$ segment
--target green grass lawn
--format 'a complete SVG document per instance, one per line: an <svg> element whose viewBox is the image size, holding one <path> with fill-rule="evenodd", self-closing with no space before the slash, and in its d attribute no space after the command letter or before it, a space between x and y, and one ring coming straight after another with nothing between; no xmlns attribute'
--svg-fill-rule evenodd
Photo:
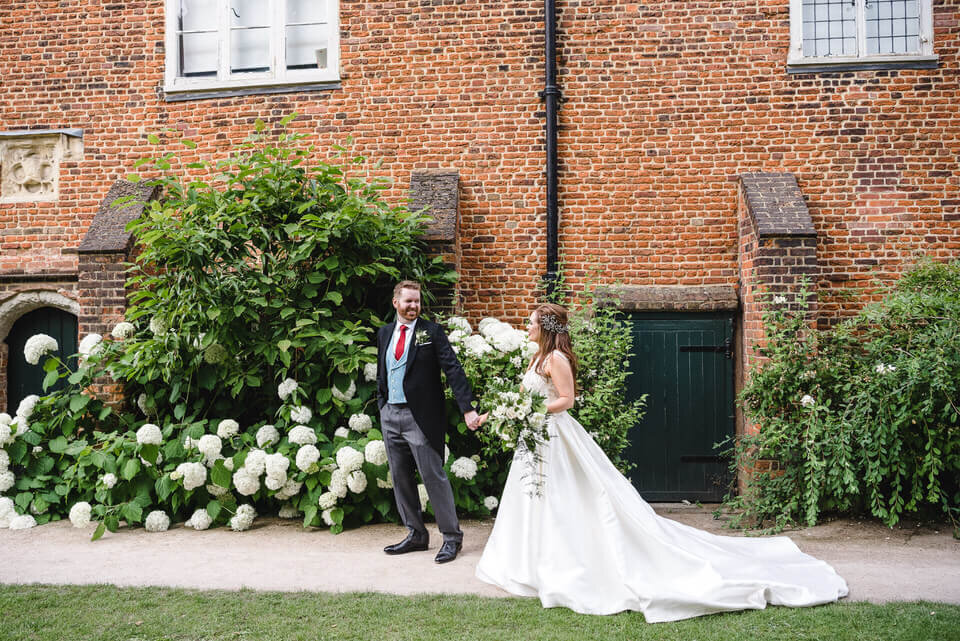
<svg viewBox="0 0 960 641"><path fill-rule="evenodd" d="M66 586L0 585L0 639L69 641L76 640L295 640L410 640L423 641L536 639L541 640L597 640L756 641L783 640L866 641L880 640L953 641L960 639L960 606L925 603L901 603L879 606L859 602L800 609L773 607L768 610L722 614L674 623L650 625L637 612L605 617L579 615L565 609L542 609L534 599L494 599L469 596L430 596L404 597L374 594L346 594L204 591L158 588L118 588L110 586Z"/></svg>

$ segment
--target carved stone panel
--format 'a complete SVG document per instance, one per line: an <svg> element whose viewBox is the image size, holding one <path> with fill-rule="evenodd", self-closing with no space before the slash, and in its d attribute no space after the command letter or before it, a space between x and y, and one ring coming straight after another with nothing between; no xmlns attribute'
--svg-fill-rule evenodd
<svg viewBox="0 0 960 641"><path fill-rule="evenodd" d="M77 158L82 152L82 140L78 137L62 133L4 132L0 138L0 202L31 202L56 200L58 196L59 167L61 160Z"/></svg>

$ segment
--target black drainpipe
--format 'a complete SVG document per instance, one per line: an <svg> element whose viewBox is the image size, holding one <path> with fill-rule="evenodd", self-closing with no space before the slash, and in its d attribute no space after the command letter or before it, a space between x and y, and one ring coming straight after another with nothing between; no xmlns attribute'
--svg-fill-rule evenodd
<svg viewBox="0 0 960 641"><path fill-rule="evenodd" d="M556 83L556 12L554 0L545 0L545 88L540 95L545 101L546 177L547 199L547 250L545 284L548 292L553 293L558 277L558 218L557 123L558 108L561 92Z"/></svg>

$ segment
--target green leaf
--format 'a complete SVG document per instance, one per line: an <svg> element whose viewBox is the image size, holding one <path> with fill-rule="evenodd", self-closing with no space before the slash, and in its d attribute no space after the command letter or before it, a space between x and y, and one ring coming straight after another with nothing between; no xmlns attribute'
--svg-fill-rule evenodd
<svg viewBox="0 0 960 641"><path fill-rule="evenodd" d="M76 384L80 382L83 378L84 374L83 370L79 370L70 374L67 380L71 384Z"/></svg>
<svg viewBox="0 0 960 641"><path fill-rule="evenodd" d="M318 506L314 504L312 504L305 509L304 514L303 527L309 527L313 522L317 514Z"/></svg>
<svg viewBox="0 0 960 641"><path fill-rule="evenodd" d="M229 489L232 477L231 473L224 465L222 460L218 460L214 465L210 473L210 477L212 482L220 487Z"/></svg>
<svg viewBox="0 0 960 641"><path fill-rule="evenodd" d="M157 135L150 133L152 134L148 134L147 139L149 143L155 145L160 145L160 141Z"/></svg>
<svg viewBox="0 0 960 641"><path fill-rule="evenodd" d="M58 368L58 361L52 358L48 358L43 365L43 370L47 372L56 371Z"/></svg>
<svg viewBox="0 0 960 641"><path fill-rule="evenodd" d="M221 511L222 507L221 503L216 500L212 500L206 505L206 510L211 519L216 520Z"/></svg>
<svg viewBox="0 0 960 641"><path fill-rule="evenodd" d="M132 480L137 474L140 471L141 465L139 460L131 458L124 464L122 472L122 477L127 480Z"/></svg>
<svg viewBox="0 0 960 641"><path fill-rule="evenodd" d="M277 342L277 346L281 351L285 352L289 349L292 344L291 340L284 339Z"/></svg>
<svg viewBox="0 0 960 641"><path fill-rule="evenodd" d="M139 174L135 173L129 173L126 175L126 179L130 182L135 184L140 182L141 181L141 177Z"/></svg>
<svg viewBox="0 0 960 641"><path fill-rule="evenodd" d="M107 529L112 532L115 533L119 530L119 518L115 515L110 515L105 518L104 522Z"/></svg>
<svg viewBox="0 0 960 641"><path fill-rule="evenodd" d="M49 447L50 451L57 454L61 454L65 452L69 444L66 438L59 436L49 442Z"/></svg>
<svg viewBox="0 0 960 641"><path fill-rule="evenodd" d="M53 385L58 381L60 376L58 371L54 370L47 373L43 381L42 385L43 391L46 391Z"/></svg>
<svg viewBox="0 0 960 641"><path fill-rule="evenodd" d="M156 464L157 458L159 451L159 446L152 444L143 444L140 449L140 456L148 462L152 464Z"/></svg>
<svg viewBox="0 0 960 641"><path fill-rule="evenodd" d="M338 507L332 509L330 513L331 520L334 520L335 525L340 526L342 525L344 516L344 510Z"/></svg>
<svg viewBox="0 0 960 641"><path fill-rule="evenodd" d="M25 511L33 500L34 496L33 492L21 492L15 497L14 501L17 506L22 510L20 511Z"/></svg>
<svg viewBox="0 0 960 641"><path fill-rule="evenodd" d="M90 541L95 541L102 537L106 530L106 526L104 521L101 521L98 525L93 534Z"/></svg>
<svg viewBox="0 0 960 641"><path fill-rule="evenodd" d="M126 521L130 524L139 523L142 518L142 507L137 503L132 501L125 504L121 511Z"/></svg>
<svg viewBox="0 0 960 641"><path fill-rule="evenodd" d="M338 306L343 304L343 295L336 291L330 291L325 295L324 300L329 300L333 302Z"/></svg>
<svg viewBox="0 0 960 641"><path fill-rule="evenodd" d="M191 140L187 139L180 140L183 145L191 149L196 149L197 147L197 143Z"/></svg>
<svg viewBox="0 0 960 641"><path fill-rule="evenodd" d="M176 405L174 409L174 415L177 420L182 420L186 413L186 404L181 402Z"/></svg>
<svg viewBox="0 0 960 641"><path fill-rule="evenodd" d="M71 411L75 413L86 407L92 399L85 394L79 394L72 397L69 406Z"/></svg>
<svg viewBox="0 0 960 641"><path fill-rule="evenodd" d="M155 485L155 492L156 490L158 500L162 502L167 499L176 486L168 474L165 474L156 480Z"/></svg>

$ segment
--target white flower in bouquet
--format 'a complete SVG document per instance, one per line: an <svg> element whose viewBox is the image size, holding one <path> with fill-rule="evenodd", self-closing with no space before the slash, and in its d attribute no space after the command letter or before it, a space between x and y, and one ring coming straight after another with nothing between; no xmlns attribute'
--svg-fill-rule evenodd
<svg viewBox="0 0 960 641"><path fill-rule="evenodd" d="M29 529L35 527L37 523L34 517L30 515L20 515L12 518L9 525L9 530L16 530Z"/></svg>
<svg viewBox="0 0 960 641"><path fill-rule="evenodd" d="M198 531L205 530L209 528L213 521L213 520L205 509L200 508L194 511L190 518L183 524L187 527L190 527Z"/></svg>
<svg viewBox="0 0 960 641"><path fill-rule="evenodd" d="M244 496L250 496L256 493L260 488L260 484L259 477L252 474L243 466L233 474L232 479L237 492Z"/></svg>
<svg viewBox="0 0 960 641"><path fill-rule="evenodd" d="M278 500L288 500L298 495L304 484L293 479L288 479L274 496ZM272 478L274 477L268 477L268 480Z"/></svg>
<svg viewBox="0 0 960 641"><path fill-rule="evenodd" d="M282 519L293 519L298 518L300 514L298 510L295 506L288 502L283 504L280 509L278 513L278 517Z"/></svg>
<svg viewBox="0 0 960 641"><path fill-rule="evenodd" d="M354 414L350 416L348 423L350 428L357 432L364 433L368 431L372 428L372 420L370 416L362 413L360 414Z"/></svg>
<svg viewBox="0 0 960 641"><path fill-rule="evenodd" d="M529 425L536 429L542 428L545 424L547 418L545 413L536 412L529 415L528 420Z"/></svg>
<svg viewBox="0 0 960 641"><path fill-rule="evenodd" d="M6 450L0 449L0 472L4 472L8 470L9 465L10 461L9 455Z"/></svg>
<svg viewBox="0 0 960 641"><path fill-rule="evenodd" d="M101 335L96 333L92 333L83 338L78 346L79 362L82 366L87 358L100 352L103 348L102 341L103 339Z"/></svg>
<svg viewBox="0 0 960 641"><path fill-rule="evenodd" d="M221 440L218 436L211 434L204 434L196 443L198 450L209 460L214 460L220 455L222 448L222 444Z"/></svg>
<svg viewBox="0 0 960 641"><path fill-rule="evenodd" d="M461 457L456 459L451 466L451 472L457 477L466 480L472 480L476 475L478 468L477 463L471 459L466 457Z"/></svg>
<svg viewBox="0 0 960 641"><path fill-rule="evenodd" d="M202 463L194 462L186 462L178 465L175 471L182 476L184 489L190 491L205 484L207 477L207 472L206 468Z"/></svg>
<svg viewBox="0 0 960 641"><path fill-rule="evenodd" d="M117 484L118 478L114 473L108 473L101 477L101 482L105 488L111 489Z"/></svg>
<svg viewBox="0 0 960 641"><path fill-rule="evenodd" d="M14 506L13 500L8 497L0 496L0 529L5 529L9 527L11 520L17 516Z"/></svg>
<svg viewBox="0 0 960 641"><path fill-rule="evenodd" d="M111 335L114 339L121 340L132 337L135 333L135 326L129 322L123 321L115 325L111 332Z"/></svg>
<svg viewBox="0 0 960 641"><path fill-rule="evenodd" d="M321 494L318 499L318 505L322 510L326 510L335 507L339 498L337 494L332 491L328 491Z"/></svg>
<svg viewBox="0 0 960 641"><path fill-rule="evenodd" d="M493 351L493 349L482 335L475 334L464 339L463 344L468 353L476 357L481 357Z"/></svg>
<svg viewBox="0 0 960 641"><path fill-rule="evenodd" d="M235 436L239 433L239 423L232 419L224 419L218 424L217 435L222 439L229 439Z"/></svg>
<svg viewBox="0 0 960 641"><path fill-rule="evenodd" d="M356 392L356 385L352 380L347 390L341 391L335 384L331 388L331 393L333 397L343 402L347 402L351 400Z"/></svg>
<svg viewBox="0 0 960 641"><path fill-rule="evenodd" d="M429 496L425 486L422 482L417 487L417 488L422 510L426 510L426 508L429 502Z"/></svg>
<svg viewBox="0 0 960 641"><path fill-rule="evenodd" d="M275 426L267 424L259 428L256 434L256 440L258 447L262 447L279 442L280 438L279 432Z"/></svg>
<svg viewBox="0 0 960 641"><path fill-rule="evenodd" d="M355 470L348 475L347 480L347 485L349 490L354 493L357 494L363 493L367 487L367 478L362 470Z"/></svg>
<svg viewBox="0 0 960 641"><path fill-rule="evenodd" d="M382 489L392 489L393 487L392 478L388 471L386 479L377 478L377 486Z"/></svg>
<svg viewBox="0 0 960 641"><path fill-rule="evenodd" d="M484 500L484 505L490 512L497 508L499 504L499 500L494 496L487 496Z"/></svg>
<svg viewBox="0 0 960 641"><path fill-rule="evenodd" d="M366 461L374 465L383 465L387 463L387 455L384 441L380 440L374 440L367 443L364 449L364 456Z"/></svg>
<svg viewBox="0 0 960 641"><path fill-rule="evenodd" d="M337 451L336 456L337 465L339 469L343 470L344 474L348 474L353 471L361 468L364 461L364 454L349 446L345 446Z"/></svg>
<svg viewBox="0 0 960 641"><path fill-rule="evenodd" d="M313 469L320 457L320 451L313 445L308 444L300 447L296 455L296 464L299 469L305 472L309 472Z"/></svg>
<svg viewBox="0 0 960 641"><path fill-rule="evenodd" d="M238 506L236 514L229 521L230 528L236 531L244 531L250 528L256 516L256 510L250 505L245 505Z"/></svg>
<svg viewBox="0 0 960 641"><path fill-rule="evenodd" d="M213 497L217 498L227 494L229 490L218 485L214 484L207 484L206 487L207 492Z"/></svg>
<svg viewBox="0 0 960 641"><path fill-rule="evenodd" d="M276 478L285 477L291 461L283 454L279 453L268 454L265 460L265 468L267 476Z"/></svg>
<svg viewBox="0 0 960 641"><path fill-rule="evenodd" d="M801 405L805 407L813 407L815 404L815 400L812 396L808 395L804 395L801 399Z"/></svg>
<svg viewBox="0 0 960 641"><path fill-rule="evenodd" d="M265 478L264 485L270 490L274 491L281 490L285 485L288 479L285 475L281 477L276 477L268 476Z"/></svg>
<svg viewBox="0 0 960 641"><path fill-rule="evenodd" d="M345 438L343 439L349 438L350 432L348 428L341 426L336 429L333 436L340 438Z"/></svg>
<svg viewBox="0 0 960 641"><path fill-rule="evenodd" d="M16 411L16 417L20 418L26 421L30 419L40 398L39 395L31 394L21 400Z"/></svg>
<svg viewBox="0 0 960 641"><path fill-rule="evenodd" d="M24 348L24 356L26 361L32 365L37 365L41 357L58 350L58 342L52 337L42 333L31 336L26 342Z"/></svg>
<svg viewBox="0 0 960 641"><path fill-rule="evenodd" d="M332 472L329 487L330 492L341 499L346 497L348 489L347 484L347 474L343 470L338 468Z"/></svg>
<svg viewBox="0 0 960 641"><path fill-rule="evenodd" d="M288 438L289 442L299 445L316 444L317 440L317 436L313 428L303 425L297 425L288 432Z"/></svg>
<svg viewBox="0 0 960 641"><path fill-rule="evenodd" d="M69 514L69 519L75 528L86 528L90 523L92 507L88 502L76 502L71 508Z"/></svg>
<svg viewBox="0 0 960 641"><path fill-rule="evenodd" d="M145 529L149 532L159 532L166 531L170 525L170 518L163 510L155 510L148 514L145 520Z"/></svg>
<svg viewBox="0 0 960 641"><path fill-rule="evenodd" d="M165 320L160 317L155 315L151 319L149 323L149 329L156 337L169 331L169 326Z"/></svg>
<svg viewBox="0 0 960 641"><path fill-rule="evenodd" d="M265 472L266 460L267 453L261 449L251 449L248 453L243 466L246 467L249 473L259 477L261 475Z"/></svg>
<svg viewBox="0 0 960 641"><path fill-rule="evenodd" d="M291 408L290 415L291 420L297 423L304 424L309 423L313 416L312 411L309 407L302 406Z"/></svg>
<svg viewBox="0 0 960 641"><path fill-rule="evenodd" d="M363 371L364 379L368 382L372 382L377 380L377 376L378 372L376 363L366 363L363 367Z"/></svg>
<svg viewBox="0 0 960 641"><path fill-rule="evenodd" d="M203 356L205 362L209 364L214 365L224 362L229 356L229 354L225 348L218 343L214 342L209 345L204 351Z"/></svg>
<svg viewBox="0 0 960 641"><path fill-rule="evenodd" d="M285 401L294 391L298 389L298 384L293 378L285 378L278 386L277 390L279 398Z"/></svg>
<svg viewBox="0 0 960 641"><path fill-rule="evenodd" d="M335 523L332 518L332 509L326 509L321 512L321 517L324 523L328 526L332 527Z"/></svg>
<svg viewBox="0 0 960 641"><path fill-rule="evenodd" d="M145 423L137 430L136 435L137 442L141 445L158 445L162 444L162 436L161 429L156 424Z"/></svg>
<svg viewBox="0 0 960 641"><path fill-rule="evenodd" d="M472 329L466 318L458 316L452 316L447 321L447 326L453 330L462 332L467 335L472 334Z"/></svg>

